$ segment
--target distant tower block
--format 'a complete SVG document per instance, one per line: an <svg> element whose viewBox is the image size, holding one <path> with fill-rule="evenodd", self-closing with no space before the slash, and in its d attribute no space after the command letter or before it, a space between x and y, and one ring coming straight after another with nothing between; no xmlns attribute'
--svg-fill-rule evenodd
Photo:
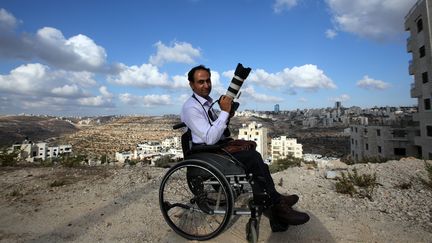
<svg viewBox="0 0 432 243"><path fill-rule="evenodd" d="M276 104L274 107L274 111L275 113L279 113L280 112L280 108L279 104Z"/></svg>

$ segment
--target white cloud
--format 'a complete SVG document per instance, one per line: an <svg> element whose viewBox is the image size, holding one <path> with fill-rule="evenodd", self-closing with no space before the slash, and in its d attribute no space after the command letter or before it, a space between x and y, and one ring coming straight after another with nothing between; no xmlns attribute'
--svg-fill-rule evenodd
<svg viewBox="0 0 432 243"><path fill-rule="evenodd" d="M106 53L103 47L97 45L93 40L86 36L81 34L76 35L69 38L65 38L62 32L56 28L48 27L44 27L38 30L35 34L29 33L16 33L15 28L18 22L15 17L4 9L0 9L0 58L7 58L22 59L27 61L32 59L44 62L52 66L74 71L96 71L105 72L108 68L106 64Z"/></svg>
<svg viewBox="0 0 432 243"><path fill-rule="evenodd" d="M201 56L200 50L193 47L190 43L182 42L176 42L170 47L165 45L160 41L155 44L157 51L156 55L152 55L149 59L149 63L154 64L152 65L160 66L168 62L172 62L185 63L189 64L194 63L195 58L197 58Z"/></svg>
<svg viewBox="0 0 432 243"><path fill-rule="evenodd" d="M331 79L326 76L323 71L319 69L316 65L308 64L298 67L286 68L280 72L274 73L269 73L262 69L257 69L256 71L252 72L250 76L245 82L249 82L256 83L263 86L273 88L278 88L285 87L290 90L295 89L316 90L324 88L328 89L331 88L336 88L336 86Z"/></svg>
<svg viewBox="0 0 432 243"><path fill-rule="evenodd" d="M185 103L188 98L192 96L189 94L181 94L178 99L178 102L181 104Z"/></svg>
<svg viewBox="0 0 432 243"><path fill-rule="evenodd" d="M298 0L276 0L273 6L273 9L275 13L279 13L285 10L288 10L294 7L298 4Z"/></svg>
<svg viewBox="0 0 432 243"><path fill-rule="evenodd" d="M103 95L92 97L91 92L85 89L96 83L96 81L92 79L93 75L87 72L76 72L60 70L51 70L48 66L36 63L19 66L6 75L0 75L0 92L1 96L6 97L8 102L13 105L7 109L14 111L26 109L42 109L45 113L55 111L70 112L82 106L112 107L113 105L110 94L103 85L99 90ZM79 77L85 77L87 80L83 82Z"/></svg>
<svg viewBox="0 0 432 243"><path fill-rule="evenodd" d="M81 96L83 92L82 91L78 86L74 84L70 85L67 84L61 87L57 87L52 89L51 92L52 93L55 95L62 96L62 97L75 96Z"/></svg>
<svg viewBox="0 0 432 243"><path fill-rule="evenodd" d="M119 98L121 102L126 104L135 106L135 105L147 107L156 106L166 105L170 105L172 104L170 95L157 95L153 94L151 95L139 96L133 95L129 93L123 93L119 95Z"/></svg>
<svg viewBox="0 0 432 243"><path fill-rule="evenodd" d="M102 95L104 98L108 98L109 99L113 98L114 95L108 91L107 87L105 86L101 86L99 89L99 91Z"/></svg>
<svg viewBox="0 0 432 243"><path fill-rule="evenodd" d="M351 98L350 96L346 94L343 94L338 97L329 98L331 99L329 100L335 102L337 101L344 102L350 100Z"/></svg>
<svg viewBox="0 0 432 243"><path fill-rule="evenodd" d="M417 0L343 0L326 0L326 2L331 9L332 17L336 29L354 34L359 36L376 40L386 40L395 38L404 32L404 17Z"/></svg>
<svg viewBox="0 0 432 243"><path fill-rule="evenodd" d="M307 103L308 101L308 99L303 97L302 97L297 100L301 103Z"/></svg>
<svg viewBox="0 0 432 243"><path fill-rule="evenodd" d="M361 88L368 89L382 90L386 89L390 87L390 84L380 80L376 80L372 78L369 78L366 74L366 77L365 75L361 81L360 79L357 83L357 86Z"/></svg>
<svg viewBox="0 0 432 243"><path fill-rule="evenodd" d="M88 70L93 71L102 69L106 59L106 53L103 47L96 45L94 41L85 35L79 34L68 39L64 37L61 31L50 27L45 27L38 30L34 40L36 56L46 61L52 65L71 70Z"/></svg>
<svg viewBox="0 0 432 243"><path fill-rule="evenodd" d="M78 99L79 104L85 106L93 106L98 107L103 106L107 106L108 103L107 102L102 96L97 96L93 97L87 97Z"/></svg>
<svg viewBox="0 0 432 243"><path fill-rule="evenodd" d="M5 10L6 9L1 8L0 11L0 30L5 31L9 31L15 28L17 24L18 21L17 20L12 14Z"/></svg>
<svg viewBox="0 0 432 243"><path fill-rule="evenodd" d="M160 73L158 68L151 64L144 64L140 66L135 66L128 67L123 65L123 70L117 75L109 76L108 79L110 82L121 85L138 87L142 88L151 87L168 87L170 84L168 75L165 73Z"/></svg>
<svg viewBox="0 0 432 243"><path fill-rule="evenodd" d="M329 39L333 39L337 36L337 32L333 29L327 29L325 33L326 37Z"/></svg>
<svg viewBox="0 0 432 243"><path fill-rule="evenodd" d="M242 95L244 95L248 97L257 102L272 103L279 102L283 101L283 99L278 97L266 95L267 94L261 94L256 92L253 86L246 86L248 87L243 87L241 91L242 93Z"/></svg>
<svg viewBox="0 0 432 243"><path fill-rule="evenodd" d="M186 88L184 89L190 88L188 79L187 78L187 74L183 75L176 75L172 77L172 78L174 82L172 85L173 88Z"/></svg>
<svg viewBox="0 0 432 243"><path fill-rule="evenodd" d="M31 96L49 96L80 97L87 96L83 88L88 87L96 82L93 78L92 74L85 72L76 72L57 70L51 70L48 66L37 63L22 65L10 71L9 75L0 75L0 91L16 94ZM83 81L80 77L85 77L86 79L83 86Z"/></svg>

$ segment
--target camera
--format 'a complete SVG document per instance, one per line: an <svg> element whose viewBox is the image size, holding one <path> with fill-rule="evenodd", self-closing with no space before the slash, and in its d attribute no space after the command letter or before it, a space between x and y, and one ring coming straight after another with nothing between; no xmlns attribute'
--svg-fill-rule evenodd
<svg viewBox="0 0 432 243"><path fill-rule="evenodd" d="M248 76L251 71L251 68L246 68L240 63L239 62L234 73L234 77L233 77L225 95L230 97L234 100L236 98L238 98L238 94L241 87L244 81ZM235 112L238 108L240 104L237 102L233 102L232 107L232 112Z"/></svg>
<svg viewBox="0 0 432 243"><path fill-rule="evenodd" d="M251 71L251 68L246 68L240 63L239 62L234 73L234 77L233 77L226 93L226 95L230 97L234 100L236 98L239 91L244 81L248 76Z"/></svg>

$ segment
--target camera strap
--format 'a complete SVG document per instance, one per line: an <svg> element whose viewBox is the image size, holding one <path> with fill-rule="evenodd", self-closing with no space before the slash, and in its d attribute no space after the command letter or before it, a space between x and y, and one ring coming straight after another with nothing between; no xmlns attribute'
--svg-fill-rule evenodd
<svg viewBox="0 0 432 243"><path fill-rule="evenodd" d="M201 106L205 112L209 123L211 127L212 125L212 121L216 120L213 115L211 109L212 111L212 106L218 101L213 102L210 106L208 111L207 112L203 104L201 104L201 103L196 97L194 93L192 96Z"/></svg>
<svg viewBox="0 0 432 243"><path fill-rule="evenodd" d="M217 102L218 102L218 100L214 101L210 106L208 112L206 110L203 104L196 98L195 94L193 94L192 97L200 104L207 116L208 121L210 125L211 126L212 126L212 122L210 121L214 121L216 120L214 116L213 117L212 109L213 105ZM224 133L223 133L225 137L230 137L231 134L229 130L228 125L230 120L228 118L227 127L224 131Z"/></svg>

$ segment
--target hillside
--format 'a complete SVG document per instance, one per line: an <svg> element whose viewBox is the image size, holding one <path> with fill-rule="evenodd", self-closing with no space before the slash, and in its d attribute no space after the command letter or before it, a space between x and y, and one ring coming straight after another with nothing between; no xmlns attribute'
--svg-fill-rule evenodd
<svg viewBox="0 0 432 243"><path fill-rule="evenodd" d="M71 144L75 153L94 155L108 154L113 157L116 152L135 149L137 143L148 141L160 140L171 137L181 135L181 131L173 131L172 126L180 121L178 117L163 116L157 117L136 117L122 117L108 123L96 126L91 126L84 128L78 132L64 136L60 140L62 143Z"/></svg>
<svg viewBox="0 0 432 243"><path fill-rule="evenodd" d="M172 231L164 221L159 209L158 200L158 190L161 178L167 169L148 167L133 167L123 168L101 167L68 169L59 167L52 168L18 167L13 168L0 168L0 185L2 192L0 199L0 242L183 242L187 242ZM284 233L271 233L268 220L263 216L260 227L260 242L429 242L432 237L432 210L431 206L432 192L417 180L417 176L425 176L424 161L409 158L380 164L361 164L348 166L348 171L357 168L360 173L376 173L378 185L372 196L372 201L365 198L353 197L335 192L335 181L324 177L325 169L301 167L291 168L273 175L279 191L299 194L300 198L297 209L308 212L312 218L307 224L300 226L292 226ZM232 226L211 242L245 242L244 230L247 217L234 218Z"/></svg>
<svg viewBox="0 0 432 243"><path fill-rule="evenodd" d="M34 142L42 141L49 138L62 136L63 135L77 132L79 129L74 125L70 122L52 117L21 116L0 116L0 147L5 146L10 146L15 143L21 143L27 138Z"/></svg>

